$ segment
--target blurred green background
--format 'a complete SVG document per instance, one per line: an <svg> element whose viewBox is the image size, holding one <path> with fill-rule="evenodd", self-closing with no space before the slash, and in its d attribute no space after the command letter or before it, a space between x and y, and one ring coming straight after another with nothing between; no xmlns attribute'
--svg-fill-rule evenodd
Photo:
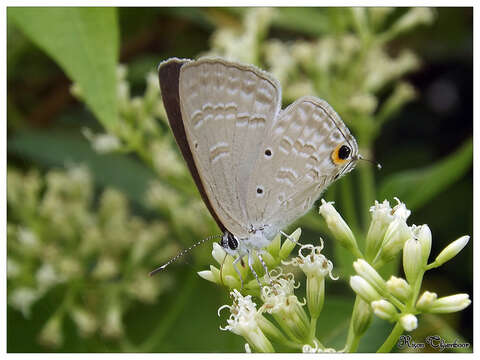
<svg viewBox="0 0 480 360"><path fill-rule="evenodd" d="M411 27L405 15L412 9L287 8L269 9L229 8L9 8L7 33L8 229L8 294L7 343L9 352L243 352L242 338L218 329L226 322L215 315L219 306L229 302L227 291L197 277L196 272L208 268L210 247L196 250L158 276L146 279L147 272L193 242L218 232L200 200L167 127L154 74L158 63L170 57L195 58L202 54L217 54L253 64L275 73L283 85L284 106L308 91L330 102L356 136L363 154L383 164L380 172L367 163L328 189L324 196L335 203L355 231L361 233L368 224L368 205L397 196L413 211L408 224L429 224L433 234L432 257L461 234L473 235L473 162L472 158L473 98L473 10L469 8L433 8ZM339 348L344 342L354 296L345 281L327 284L326 310L318 322L327 345ZM472 241L456 258L427 276L423 285L441 296L459 292L472 294ZM412 335L415 340L438 333L449 339L472 343L472 305L464 311L441 317L420 317L420 326ZM326 238L327 249L344 280L349 273L348 260L329 242L316 209L297 223L304 229L303 242ZM376 319L358 349L364 352L375 351L388 334L391 325ZM388 70L380 85L367 87L383 69L396 59L404 59ZM405 94L400 100L391 94Z"/></svg>

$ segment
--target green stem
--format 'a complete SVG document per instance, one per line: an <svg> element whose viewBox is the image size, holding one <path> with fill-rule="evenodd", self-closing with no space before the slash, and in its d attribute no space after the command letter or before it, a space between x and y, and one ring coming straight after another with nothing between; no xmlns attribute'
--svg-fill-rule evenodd
<svg viewBox="0 0 480 360"><path fill-rule="evenodd" d="M316 317L312 317L310 323L310 328L309 341L312 342L315 337L316 331L316 327L318 318Z"/></svg>
<svg viewBox="0 0 480 360"><path fill-rule="evenodd" d="M395 344L397 343L398 339L403 332L404 330L402 326L399 322L397 322L391 332L387 339L385 341L377 351L377 353L385 353L390 352Z"/></svg>
<svg viewBox="0 0 480 360"><path fill-rule="evenodd" d="M345 352L355 352L357 348L359 343L360 337L355 334L354 330L353 321L355 312L358 305L358 294L355 299L355 301L354 306L352 311L352 315L350 319L349 329L348 331L347 338L345 346L343 350Z"/></svg>

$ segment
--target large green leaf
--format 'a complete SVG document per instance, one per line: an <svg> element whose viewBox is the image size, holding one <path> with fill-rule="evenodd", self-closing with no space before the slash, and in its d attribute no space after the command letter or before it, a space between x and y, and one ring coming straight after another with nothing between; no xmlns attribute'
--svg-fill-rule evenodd
<svg viewBox="0 0 480 360"><path fill-rule="evenodd" d="M473 164L473 143L471 139L463 144L455 153L423 169L410 170L395 174L385 179L380 188L379 195L379 200L396 196L406 203L409 209L417 209L429 202L432 198L462 177L470 169Z"/></svg>
<svg viewBox="0 0 480 360"><path fill-rule="evenodd" d="M58 7L13 7L8 9L8 17L38 46L57 62L69 77L81 87L85 102L103 125L108 128L112 127L117 120L116 79L116 68L118 60L119 36L116 8Z"/></svg>

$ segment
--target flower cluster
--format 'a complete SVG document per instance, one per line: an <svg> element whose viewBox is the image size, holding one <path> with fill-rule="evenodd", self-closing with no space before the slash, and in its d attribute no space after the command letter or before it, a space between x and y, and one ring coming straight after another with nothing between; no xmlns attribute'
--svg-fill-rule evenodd
<svg viewBox="0 0 480 360"><path fill-rule="evenodd" d="M463 236L446 247L433 262L428 263L432 239L428 225L408 226L406 222L411 212L399 199L393 209L387 200L379 204L377 200L370 210L372 219L367 235L364 252L359 248L355 235L331 202L322 200L320 211L334 239L359 258L352 263L356 274L350 277L349 285L357 295L346 345L341 351L354 351L361 337L369 327L373 314L380 318L396 323L401 332L414 330L418 324L418 315L422 313L442 314L463 310L471 303L468 294L459 294L438 298L436 293L429 291L419 294L424 273L441 265L452 258L467 244L469 237ZM211 265L210 270L199 272L200 276L210 281L227 286L232 289L233 304L221 306L230 310L230 317L222 330L228 330L243 337L247 342L246 349L263 352L275 350L277 344L306 352L331 352L336 350L326 347L316 336L316 325L323 308L325 297L325 280L328 276L333 280L337 279L332 275L333 263L322 254L323 239L318 247L310 244L300 246L297 256L289 260L285 260L292 250L294 243L288 239L298 241L300 233L299 228L282 244L279 235L263 253L270 270L269 274L262 277L262 286L253 278L247 267L242 267L241 276L251 279L244 288L232 265L233 261L218 244L214 244L213 256L220 265L220 270ZM405 279L392 275L387 282L379 273L378 269L403 251L403 268ZM294 272L286 272L282 266L275 267L279 264L300 269L306 279L306 297L301 301L295 293L300 286L300 280L296 280ZM386 342L381 349L388 351L391 344ZM253 301L252 295L257 298L258 302ZM260 262L257 267L261 269Z"/></svg>
<svg viewBox="0 0 480 360"><path fill-rule="evenodd" d="M366 238L366 245L365 256L361 256L352 264L357 274L350 278L350 285L355 292L365 303L370 304L374 314L383 319L393 322L399 322L405 331L412 331L417 327L418 321L416 315L423 313L448 313L462 310L468 306L471 302L467 294L459 294L438 298L436 293L425 291L420 297L419 294L425 272L438 267L458 254L468 242L470 236L463 236L454 241L441 252L432 263L428 263L431 249L432 239L431 231L427 225L418 226L414 225L408 226L406 222L411 212L406 208L405 204L396 199L397 205L392 208L387 200L382 203L376 202L370 209L372 220ZM330 230L338 242L348 249L358 249L355 238L350 229L340 215L331 204L323 201L319 212L324 216ZM386 282L376 271L400 253L403 252L403 269L406 279L393 276Z"/></svg>
<svg viewBox="0 0 480 360"><path fill-rule="evenodd" d="M243 337L247 342L247 348L262 352L271 352L275 350L273 344L280 344L291 348L308 352L314 349L318 351L333 351L328 349L315 337L317 320L323 308L325 291L325 279L328 275L333 280L337 279L332 275L333 264L321 252L323 246L304 245L299 248L297 256L288 261L284 260L288 257L295 245L289 238L297 242L300 235L299 228L282 243L278 235L262 254L266 264L271 270L261 278L261 287L246 267L242 267L241 275L250 279L242 289L240 280L232 265L232 260L218 244L214 244L213 256L221 266L220 270L212 266L209 270L199 272L200 276L210 281L233 288L230 295L234 298L233 305L223 305L219 310L226 308L230 309L230 317L227 321L227 326L220 329L230 331ZM283 267L274 267L280 264L285 266L298 267L305 275L307 279L306 299L300 300L294 292L301 284L295 281L293 272L284 272ZM260 306L253 302L252 295L258 298ZM256 266L261 269L259 262Z"/></svg>
<svg viewBox="0 0 480 360"><path fill-rule="evenodd" d="M34 170L24 174L12 168L7 171L8 195L8 256L7 263L8 305L16 309L28 318L34 305L52 291L58 291L63 295L39 334L39 341L50 346L59 346L63 343L62 330L64 321L68 318L75 324L81 336L88 337L98 334L111 339L121 339L124 333L122 317L134 301L153 303L172 283L170 276L165 274L161 283L147 276L150 270L176 253L178 247L167 244L168 228L165 223L158 221L148 223L131 215L124 195L116 190L107 189L99 196L98 209L94 209L92 177L84 166L72 166L65 171L56 170L48 171L44 177Z"/></svg>

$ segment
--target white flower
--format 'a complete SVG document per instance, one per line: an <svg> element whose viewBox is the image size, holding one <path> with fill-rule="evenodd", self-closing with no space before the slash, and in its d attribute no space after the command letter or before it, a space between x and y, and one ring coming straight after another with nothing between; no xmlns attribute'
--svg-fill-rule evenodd
<svg viewBox="0 0 480 360"><path fill-rule="evenodd" d="M29 318L31 308L36 301L37 301L40 296L39 292L35 289L26 287L19 287L10 292L8 299L9 304L13 307L22 312L23 316Z"/></svg>
<svg viewBox="0 0 480 360"><path fill-rule="evenodd" d="M372 219L369 228L366 239L366 256L368 260L373 260L378 251L383 240L384 236L389 224L395 219L394 214L389 202L385 200L380 204L376 199L374 206L371 206L369 210L371 214Z"/></svg>
<svg viewBox="0 0 480 360"><path fill-rule="evenodd" d="M119 150L121 146L120 140L114 135L109 133L99 134L94 134L90 129L85 127L82 130L83 135L89 140L93 148L97 153L101 154L105 154L113 152Z"/></svg>
<svg viewBox="0 0 480 360"><path fill-rule="evenodd" d="M270 270L271 284L261 289L261 297L264 303L260 310L270 313L275 319L286 333L299 342L307 336L309 331L309 320L303 307L306 303L301 303L293 293L294 289L299 287L300 283L296 284L292 273L283 274L281 268Z"/></svg>
<svg viewBox="0 0 480 360"><path fill-rule="evenodd" d="M308 244L301 246L298 252L298 256L287 262L283 261L282 263L286 265L291 265L298 266L305 274L307 278L307 287L306 291L308 308L311 316L317 319L322 309L324 301L325 283L325 278L328 274L333 281L335 279L332 274L333 265L321 252L323 245L323 240L321 240L321 245L316 247L310 244ZM304 256L302 251L307 249L311 250Z"/></svg>
<svg viewBox="0 0 480 360"><path fill-rule="evenodd" d="M273 352L273 348L269 340L265 336L258 325L257 317L261 316L256 309L256 305L252 300L250 295L246 296L242 296L235 288L230 294L234 298L232 305L224 305L218 309L218 315L220 316L220 311L226 308L230 310L230 316L227 320L227 325L224 327L220 327L221 330L230 331L245 338L249 344L259 351L264 352Z"/></svg>
<svg viewBox="0 0 480 360"><path fill-rule="evenodd" d="M315 276L325 278L328 274L332 280L338 280L332 274L333 266L332 262L325 257L321 252L323 248L324 244L322 239L320 239L322 245L318 246L313 246L312 244L308 244L302 245L298 251L298 256L289 261L282 261L283 264L297 266L304 272L306 276ZM305 255L303 255L303 250L311 250Z"/></svg>

